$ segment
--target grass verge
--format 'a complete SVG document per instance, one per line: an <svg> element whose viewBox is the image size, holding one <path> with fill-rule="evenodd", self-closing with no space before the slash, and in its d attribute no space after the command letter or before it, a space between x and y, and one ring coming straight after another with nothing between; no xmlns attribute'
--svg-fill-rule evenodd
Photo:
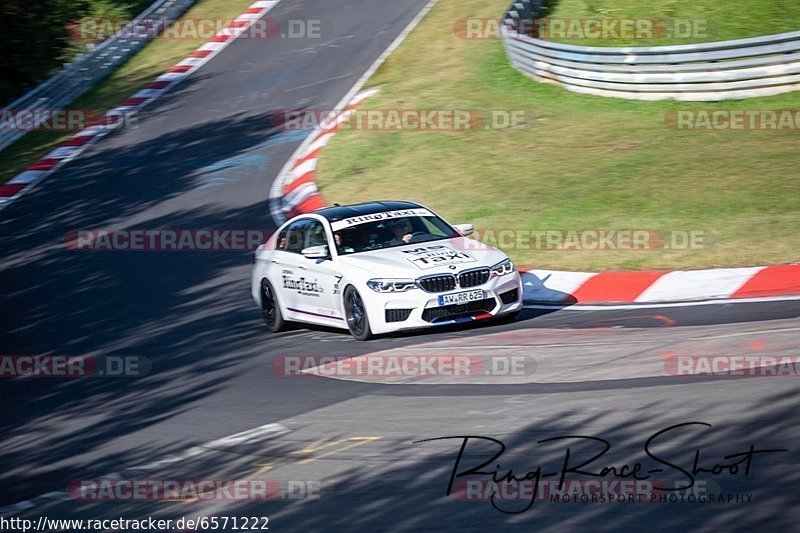
<svg viewBox="0 0 800 533"><path fill-rule="evenodd" d="M797 178L799 131L690 131L667 128L664 116L680 109L800 109L800 92L760 99L719 103L638 102L573 94L558 86L536 83L509 66L500 41L458 39L452 32L453 22L465 17L494 18L506 8L507 0L442 0L368 83L384 88L361 109L468 109L525 111L526 127L461 131L399 131L347 130L336 135L320 160L317 181L326 200L341 203L390 198L414 200L430 206L453 223L470 222L485 230L513 230L651 229L661 231L702 231L715 237L701 249L599 250L544 250L529 246L511 246L504 248L518 264L532 267L595 270L737 266L800 261L796 236L800 230L800 182Z"/></svg>

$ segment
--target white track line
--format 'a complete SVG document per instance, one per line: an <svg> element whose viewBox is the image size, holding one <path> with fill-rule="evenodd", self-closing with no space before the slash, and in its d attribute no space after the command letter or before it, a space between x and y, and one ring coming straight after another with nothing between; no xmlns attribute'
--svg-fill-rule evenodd
<svg viewBox="0 0 800 533"><path fill-rule="evenodd" d="M194 446L179 455L170 455L147 464L127 468L123 471L148 471L188 459L213 450L232 447L242 444L277 438L290 432L290 430L281 424L273 423L264 425L211 441L202 445ZM66 492L51 492L40 495L32 499L19 502L0 508L0 516L11 515L37 506L33 503L36 499L67 499ZM122 475L116 472L99 477L103 479L123 479Z"/></svg>

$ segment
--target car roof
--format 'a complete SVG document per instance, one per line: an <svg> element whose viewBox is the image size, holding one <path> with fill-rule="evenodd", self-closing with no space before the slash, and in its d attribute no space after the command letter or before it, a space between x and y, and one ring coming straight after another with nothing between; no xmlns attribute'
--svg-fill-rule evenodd
<svg viewBox="0 0 800 533"><path fill-rule="evenodd" d="M314 214L320 215L332 222L348 218L388 211L420 208L420 205L412 202L402 201L376 201L342 206L337 205L316 210Z"/></svg>

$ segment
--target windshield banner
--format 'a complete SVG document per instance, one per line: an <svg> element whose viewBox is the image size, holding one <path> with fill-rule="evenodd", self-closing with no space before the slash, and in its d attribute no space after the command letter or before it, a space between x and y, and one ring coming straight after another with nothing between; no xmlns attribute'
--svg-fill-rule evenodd
<svg viewBox="0 0 800 533"><path fill-rule="evenodd" d="M431 217L436 215L426 209L419 208L415 209L399 210L382 212L339 220L332 223L331 227L333 231L338 231L353 226L376 221L407 217L418 217L422 216Z"/></svg>

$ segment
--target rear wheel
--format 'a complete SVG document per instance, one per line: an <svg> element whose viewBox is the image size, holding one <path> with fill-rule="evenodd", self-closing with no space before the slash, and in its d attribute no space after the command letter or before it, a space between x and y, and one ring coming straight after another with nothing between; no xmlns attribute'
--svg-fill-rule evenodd
<svg viewBox="0 0 800 533"><path fill-rule="evenodd" d="M363 341L370 339L372 335L364 303L356 289L349 285L344 293L344 305L347 324L351 334L356 340Z"/></svg>
<svg viewBox="0 0 800 533"><path fill-rule="evenodd" d="M283 317L278 302L277 297L271 285L267 279L263 279L261 283L261 302L262 314L268 330L274 333L282 331L286 326L286 321Z"/></svg>

